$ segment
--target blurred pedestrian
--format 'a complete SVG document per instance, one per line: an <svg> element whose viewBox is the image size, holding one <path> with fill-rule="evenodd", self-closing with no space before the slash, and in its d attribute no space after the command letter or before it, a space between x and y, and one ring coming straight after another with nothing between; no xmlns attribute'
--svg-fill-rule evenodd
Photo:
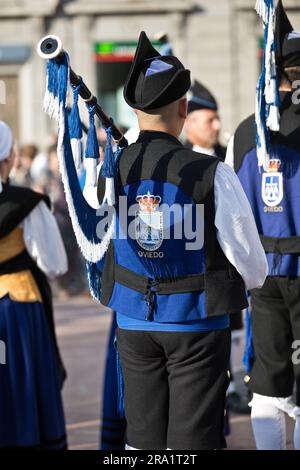
<svg viewBox="0 0 300 470"><path fill-rule="evenodd" d="M185 125L186 141L185 145L197 152L217 157L224 161L226 154L226 148L220 144L219 140L220 136L221 125L217 101L210 91L202 84L195 79L188 94L188 113Z"/></svg>
<svg viewBox="0 0 300 470"><path fill-rule="evenodd" d="M31 187L32 184L31 167L36 156L38 152L38 148L32 144L27 144L20 148L18 157L15 164L11 177L15 184L20 186Z"/></svg>
<svg viewBox="0 0 300 470"><path fill-rule="evenodd" d="M67 444L62 399L60 390L64 373L60 359L55 337L54 325L49 296L47 277L53 278L67 272L67 258L59 231L55 219L49 209L50 203L48 198L27 188L14 186L9 183L9 175L14 163L13 136L10 128L1 120L0 125L0 339L6 344L6 363L0 366L0 448L18 448L65 449Z"/></svg>

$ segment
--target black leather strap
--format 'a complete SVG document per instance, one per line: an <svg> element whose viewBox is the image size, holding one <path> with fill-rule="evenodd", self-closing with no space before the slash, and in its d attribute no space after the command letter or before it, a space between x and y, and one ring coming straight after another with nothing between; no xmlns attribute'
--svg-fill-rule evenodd
<svg viewBox="0 0 300 470"><path fill-rule="evenodd" d="M155 291L156 294L161 295L165 295L177 293L197 292L204 289L204 274L187 275L178 277L170 278L164 277L152 279L142 275L140 275L116 263L115 268L115 281L127 287L146 295L150 289Z"/></svg>
<svg viewBox="0 0 300 470"><path fill-rule="evenodd" d="M35 264L34 262L26 250L25 250L21 252L21 253L14 257L4 262L0 263L0 275L9 274L19 272L27 269L31 269L34 265Z"/></svg>
<svg viewBox="0 0 300 470"><path fill-rule="evenodd" d="M269 236L260 235L261 242L266 253L292 254L300 254L300 236L294 236L285 238L267 237Z"/></svg>

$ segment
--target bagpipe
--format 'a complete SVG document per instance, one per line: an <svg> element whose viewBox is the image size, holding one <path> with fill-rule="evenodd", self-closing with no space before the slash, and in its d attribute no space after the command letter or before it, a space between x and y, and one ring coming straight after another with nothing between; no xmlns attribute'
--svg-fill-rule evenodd
<svg viewBox="0 0 300 470"><path fill-rule="evenodd" d="M87 262L88 275L91 293L96 299L100 301L101 274L98 268L107 250L115 228L115 211L110 209L115 205L115 181L118 160L124 148L128 145L126 139L110 117L106 114L80 76L75 73L70 66L68 54L64 51L62 42L58 36L50 35L41 39L37 46L37 52L40 57L47 60L47 66L46 89L43 106L44 111L58 122L58 137L57 152L62 180L73 228L77 242L83 255ZM99 118L106 131L107 139L103 164L100 171L105 180L105 194L101 205L102 211L106 208L109 215L107 229L100 239L97 233L97 225L100 220L98 211L89 205L84 196L80 186L77 172L82 168L83 160L82 127L79 111L78 102L79 96L85 101L89 119L89 124L85 149L86 186L97 187L97 168L100 162L99 148L95 123L95 115ZM71 92L73 96L71 111L68 105ZM112 138L117 145L114 151L112 147Z"/></svg>

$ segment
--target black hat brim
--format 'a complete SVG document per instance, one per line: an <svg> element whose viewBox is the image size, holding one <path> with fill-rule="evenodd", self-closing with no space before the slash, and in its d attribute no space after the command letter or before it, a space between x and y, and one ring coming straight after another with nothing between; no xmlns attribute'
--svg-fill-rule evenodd
<svg viewBox="0 0 300 470"><path fill-rule="evenodd" d="M201 83L195 79L190 89L191 96L188 102L188 113L198 110L207 109L215 111L219 110L218 109L218 104L215 98L209 90Z"/></svg>
<svg viewBox="0 0 300 470"><path fill-rule="evenodd" d="M283 6L282 0L279 0L276 9L276 25L275 30L276 52L276 63L278 67L284 68L289 67L300 66L300 38L288 39L289 33L293 32L293 27L289 20L285 10Z"/></svg>

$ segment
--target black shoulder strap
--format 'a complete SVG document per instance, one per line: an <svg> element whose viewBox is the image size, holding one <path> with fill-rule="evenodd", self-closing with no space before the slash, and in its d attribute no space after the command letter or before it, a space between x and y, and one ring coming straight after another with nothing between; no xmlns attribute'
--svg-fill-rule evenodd
<svg viewBox="0 0 300 470"><path fill-rule="evenodd" d="M142 141L131 145L125 149L120 159L119 166L120 179L123 186L147 179L152 180L158 180L172 183L182 189L184 193L191 197L195 202L199 202L203 200L212 187L215 169L220 160L215 157L197 153L191 150L162 139L152 142ZM205 173L205 179L202 177Z"/></svg>
<svg viewBox="0 0 300 470"><path fill-rule="evenodd" d="M237 173L242 164L244 156L252 149L256 146L256 130L255 119L254 115L251 115L239 125L234 135L234 169Z"/></svg>
<svg viewBox="0 0 300 470"><path fill-rule="evenodd" d="M227 148L223 146L219 143L214 147L215 154L218 158L224 162L225 161Z"/></svg>

